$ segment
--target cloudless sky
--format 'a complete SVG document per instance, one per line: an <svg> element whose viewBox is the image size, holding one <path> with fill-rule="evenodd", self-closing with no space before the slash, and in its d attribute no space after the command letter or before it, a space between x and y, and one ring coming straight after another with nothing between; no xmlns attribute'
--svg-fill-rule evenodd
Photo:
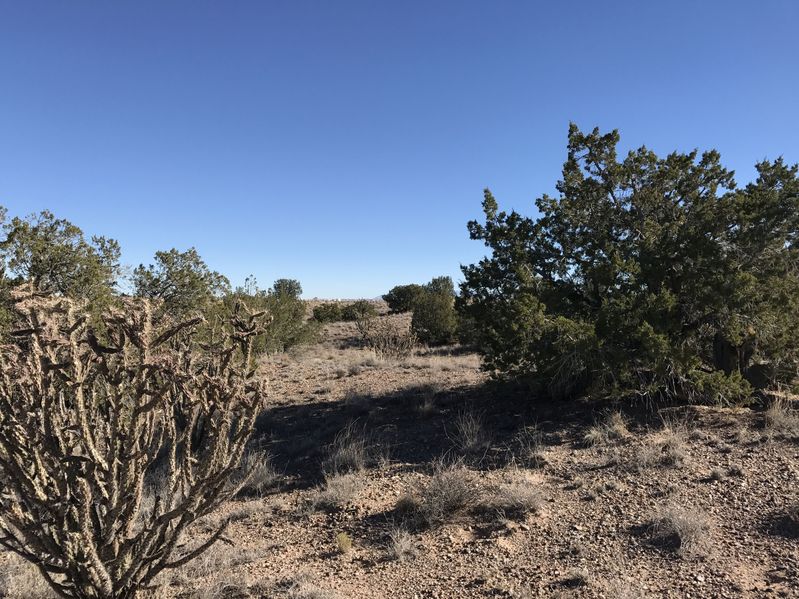
<svg viewBox="0 0 799 599"><path fill-rule="evenodd" d="M799 161L799 3L793 0L648 2L377 1L79 1L0 0L0 203L16 216L48 208L86 231L119 239L126 264L149 263L155 250L195 246L210 266L239 284L252 273L264 287L280 276L300 279L307 297L373 297L400 283L423 282L441 273L459 277L459 265L479 259L485 248L467 238L466 222L481 215L482 188L491 187L501 206L534 214L533 199L554 189L563 162L569 120L584 128L620 129L624 149L646 145L658 152L716 148L742 184L752 179L756 160L783 155L791 163Z"/></svg>

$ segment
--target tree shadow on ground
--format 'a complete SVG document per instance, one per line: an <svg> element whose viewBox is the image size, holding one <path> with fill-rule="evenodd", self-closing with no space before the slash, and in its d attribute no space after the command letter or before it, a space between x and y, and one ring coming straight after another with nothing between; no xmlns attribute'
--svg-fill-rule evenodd
<svg viewBox="0 0 799 599"><path fill-rule="evenodd" d="M430 385L415 385L382 395L365 394L349 396L342 401L300 400L294 404L277 406L264 410L256 424L257 443L272 455L275 466L285 474L291 486L303 488L317 484L323 479L324 465L338 434L348 426L363 432L370 460L374 463L384 460L414 468L425 467L441 457L462 458L474 468L490 469L507 463L512 443L523 428L535 426L542 445L581 444L584 430L598 418L598 414L609 407L607 402L587 402L583 400L533 401L527 387L492 381L476 386L463 385L442 390ZM478 451L470 452L458 447L457 419L463 412L477 415L491 442Z"/></svg>

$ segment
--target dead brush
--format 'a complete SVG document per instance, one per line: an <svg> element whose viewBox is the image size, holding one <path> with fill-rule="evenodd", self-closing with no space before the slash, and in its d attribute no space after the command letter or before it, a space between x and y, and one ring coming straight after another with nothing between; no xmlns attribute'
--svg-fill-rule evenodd
<svg viewBox="0 0 799 599"><path fill-rule="evenodd" d="M594 425L584 434L583 439L585 445L592 446L606 444L613 441L618 441L626 438L629 434L626 421L624 417L620 412L616 411L608 414Z"/></svg>
<svg viewBox="0 0 799 599"><path fill-rule="evenodd" d="M509 480L499 485L488 497L482 505L483 509L493 514L500 519L523 520L529 513L539 513L545 502L544 496L539 487L530 479L517 473L511 476Z"/></svg>
<svg viewBox="0 0 799 599"><path fill-rule="evenodd" d="M380 360L404 360L411 356L418 343L416 336L409 330L404 330L387 321L373 321L369 324L365 325L362 333L365 343L374 353L376 358Z"/></svg>
<svg viewBox="0 0 799 599"><path fill-rule="evenodd" d="M682 556L704 556L709 548L710 526L710 519L701 511L682 507L675 504L671 504L660 509L654 518L650 526L653 541L666 548L674 551Z"/></svg>
<svg viewBox="0 0 799 599"><path fill-rule="evenodd" d="M388 553L391 558L398 561L404 561L415 558L418 552L415 539L411 533L406 529L402 527L393 527L388 534Z"/></svg>
<svg viewBox="0 0 799 599"><path fill-rule="evenodd" d="M680 422L665 419L663 423L663 427L632 455L631 470L642 471L653 466L664 466L677 468L683 466L688 456L687 449L687 442L689 435L687 426Z"/></svg>
<svg viewBox="0 0 799 599"><path fill-rule="evenodd" d="M547 461L543 440L543 436L536 426L525 426L517 432L512 442L510 449L513 460L524 466L534 468L540 468L546 465Z"/></svg>
<svg viewBox="0 0 799 599"><path fill-rule="evenodd" d="M369 447L364 430L357 426L357 422L351 422L337 434L328 449L328 456L323 465L323 471L335 474L339 474L351 472L358 472L364 469L369 458Z"/></svg>
<svg viewBox="0 0 799 599"><path fill-rule="evenodd" d="M799 411L795 410L791 401L781 397L777 397L770 404L765 414L765 428L768 434L780 439L799 440Z"/></svg>
<svg viewBox="0 0 799 599"><path fill-rule="evenodd" d="M472 474L461 462L449 463L440 460L435 464L433 473L426 483L417 488L415 493L403 497L397 502L396 513L412 524L419 526L432 526L444 523L476 505L481 494Z"/></svg>
<svg viewBox="0 0 799 599"><path fill-rule="evenodd" d="M356 497L363 487L363 481L356 473L348 473L346 474L333 474L326 477L323 487L317 490L310 500L307 506L306 512L341 510L351 503Z"/></svg>
<svg viewBox="0 0 799 599"><path fill-rule="evenodd" d="M280 477L273 465L271 456L263 450L246 450L242 458L240 470L233 478L233 483L239 487L239 494L242 495L262 497L267 490L275 485Z"/></svg>

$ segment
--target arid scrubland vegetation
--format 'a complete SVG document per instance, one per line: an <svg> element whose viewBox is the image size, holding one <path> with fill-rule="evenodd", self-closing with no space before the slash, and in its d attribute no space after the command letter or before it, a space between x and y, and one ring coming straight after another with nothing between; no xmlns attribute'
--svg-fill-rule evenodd
<svg viewBox="0 0 799 599"><path fill-rule="evenodd" d="M799 595L799 414L795 402L799 357L799 181L796 168L779 161L760 163L757 180L739 189L715 152L658 157L644 148L617 159L618 135L572 129L558 196L538 199L539 218L504 212L486 190L483 222L468 223L471 236L488 247L486 259L465 267L458 291L449 277L394 287L379 301L303 301L299 282L283 278L264 291L252 280L235 290L194 251L167 250L131 272L124 288L118 243L104 238L86 239L79 228L50 214L8 220L2 245L2 364L0 368L0 540L0 595L11 597L125 598L130 597L446 598L453 597L759 597Z"/></svg>

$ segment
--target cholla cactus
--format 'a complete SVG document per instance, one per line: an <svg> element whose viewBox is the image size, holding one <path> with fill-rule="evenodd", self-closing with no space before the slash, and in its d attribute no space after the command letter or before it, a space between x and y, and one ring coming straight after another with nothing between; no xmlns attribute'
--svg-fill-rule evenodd
<svg viewBox="0 0 799 599"><path fill-rule="evenodd" d="M0 348L0 543L36 565L59 596L84 599L121 599L135 597L139 591L152 587L154 577L163 570L180 566L208 549L223 533L224 525L192 552L181 551L180 536L189 524L235 493L229 477L237 468L266 390L252 367L250 345L260 330L261 317L239 309L218 338L200 348L194 337L199 318L167 327L154 322L146 300L126 300L122 308L104 316L108 340L104 344L96 337L80 307L70 300L37 293L32 287L20 287L12 293L18 328L12 334L14 342ZM147 501L147 484L158 468L162 483L151 501Z"/></svg>

